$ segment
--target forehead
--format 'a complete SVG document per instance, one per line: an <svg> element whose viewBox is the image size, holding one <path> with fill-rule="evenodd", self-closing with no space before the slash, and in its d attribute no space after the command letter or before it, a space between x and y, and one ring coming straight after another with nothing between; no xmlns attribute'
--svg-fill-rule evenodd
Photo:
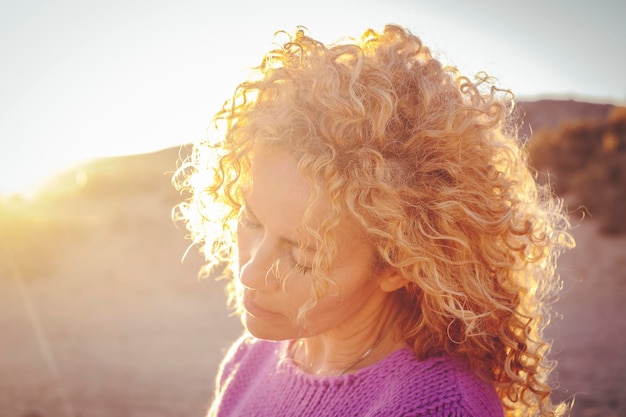
<svg viewBox="0 0 626 417"><path fill-rule="evenodd" d="M252 153L249 180L243 190L245 203L268 230L292 240L302 241L302 230L305 222L309 228L318 226L321 220L328 217L329 205L324 204L325 199L314 198L313 187L310 180L303 175L298 168L297 160L286 151L264 147L256 147Z"/></svg>
<svg viewBox="0 0 626 417"><path fill-rule="evenodd" d="M287 152L283 150L264 147L255 147L251 158L250 175L249 182L245 188L247 193L261 194L275 203L290 206L308 206L313 194L313 188L310 180L303 175L298 168L297 160Z"/></svg>

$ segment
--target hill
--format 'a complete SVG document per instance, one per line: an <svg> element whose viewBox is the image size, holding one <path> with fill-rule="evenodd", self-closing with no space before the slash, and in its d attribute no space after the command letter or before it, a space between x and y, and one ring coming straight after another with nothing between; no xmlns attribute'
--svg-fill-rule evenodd
<svg viewBox="0 0 626 417"><path fill-rule="evenodd" d="M50 180L42 189L42 197L56 199L62 196L78 193L85 197L101 198L114 195L139 192L158 191L166 194L175 201L177 194L171 189L170 178L176 167L176 161L187 155L190 150L189 145L181 145L155 152L117 157L101 158L69 169ZM547 100L516 102L516 112L521 134L528 138L532 132L555 129L564 123L574 121L604 121L615 107L614 105L583 102L568 100Z"/></svg>
<svg viewBox="0 0 626 417"><path fill-rule="evenodd" d="M520 133L522 136L527 138L531 137L532 133L541 130L557 128L562 123L573 120L596 121L605 120L611 112L615 106L611 104L594 103L571 100L557 100L546 99L534 101L520 101L516 103L520 121L522 122Z"/></svg>
<svg viewBox="0 0 626 417"><path fill-rule="evenodd" d="M170 218L171 207L181 198L169 182L180 154L188 151L188 147L176 147L153 153L98 159L58 175L35 200L0 201L0 326L3 335L0 359L0 414L19 417L108 416L165 417L203 415L209 402L217 365L229 344L241 333L241 324L227 313L222 283L195 279L201 260L193 248L182 264L181 259L189 242L184 239L185 231L175 228ZM626 304L621 301L626 278L626 236L601 236L596 220L586 220L573 232L579 246L563 256L559 269L566 285L556 310L564 319L554 321L549 330L558 339L554 351L560 387L554 396L561 399L577 396L573 417L626 415L626 325L626 321L606 319L626 316ZM543 101L519 104L527 113L526 124L547 127L545 112L559 108L550 127L581 116L579 104ZM595 114L593 103L585 114Z"/></svg>

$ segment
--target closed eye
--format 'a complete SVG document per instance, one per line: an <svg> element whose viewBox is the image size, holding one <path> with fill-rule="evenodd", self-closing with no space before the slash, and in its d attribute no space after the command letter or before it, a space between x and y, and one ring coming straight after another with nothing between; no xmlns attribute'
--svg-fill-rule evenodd
<svg viewBox="0 0 626 417"><path fill-rule="evenodd" d="M304 275L306 275L312 272L312 267L306 266L299 263L292 256L292 263L294 270Z"/></svg>
<svg viewBox="0 0 626 417"><path fill-rule="evenodd" d="M304 264L300 263L297 256L295 254L298 249L294 247L291 252L290 259L291 265L294 270L304 275L311 273L313 268Z"/></svg>

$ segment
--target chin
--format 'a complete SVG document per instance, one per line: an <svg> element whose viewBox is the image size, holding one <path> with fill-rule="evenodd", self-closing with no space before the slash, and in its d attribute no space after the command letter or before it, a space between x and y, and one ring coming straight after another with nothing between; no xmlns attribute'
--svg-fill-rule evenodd
<svg viewBox="0 0 626 417"><path fill-rule="evenodd" d="M255 317L246 312L243 313L242 322L245 328L250 334L259 339L276 341L287 340L295 338L296 336L291 334L284 326L278 325Z"/></svg>

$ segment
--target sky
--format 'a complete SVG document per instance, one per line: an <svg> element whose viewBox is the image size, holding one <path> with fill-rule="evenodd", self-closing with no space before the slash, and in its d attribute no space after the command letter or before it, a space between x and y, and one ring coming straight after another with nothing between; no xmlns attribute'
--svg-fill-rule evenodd
<svg viewBox="0 0 626 417"><path fill-rule="evenodd" d="M524 1L494 0L317 0L310 2L290 2L283 0L99 0L0 0L0 196L18 192L27 194L52 174L97 157L149 152L198 140L204 135L214 113L274 41L274 32L280 29L292 30L299 25L305 26L313 36L325 42L360 34L367 28L381 29L388 22L405 26L424 41L444 63L456 65L467 76L483 70L498 78L501 86L512 90L521 99L558 98L626 105L626 77L622 76L626 63L626 3L622 0L528 0Z"/></svg>

